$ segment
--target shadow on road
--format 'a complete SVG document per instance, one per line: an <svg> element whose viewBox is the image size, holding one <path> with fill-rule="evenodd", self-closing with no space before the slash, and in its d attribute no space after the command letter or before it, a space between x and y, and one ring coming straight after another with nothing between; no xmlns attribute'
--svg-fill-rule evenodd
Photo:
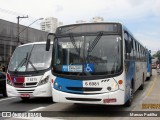
<svg viewBox="0 0 160 120"><path fill-rule="evenodd" d="M20 98L16 99L13 103L12 101L12 104L16 104L14 103L19 104L49 104L53 103L52 98L53 97L35 97L37 98L32 98L27 100L23 100Z"/></svg>

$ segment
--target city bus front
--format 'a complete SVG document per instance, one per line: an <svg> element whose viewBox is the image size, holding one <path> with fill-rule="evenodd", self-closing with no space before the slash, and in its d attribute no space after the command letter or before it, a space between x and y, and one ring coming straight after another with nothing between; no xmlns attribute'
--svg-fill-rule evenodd
<svg viewBox="0 0 160 120"><path fill-rule="evenodd" d="M8 67L7 74L7 85L6 83L7 88L7 92L8 96L18 96L22 98L24 100L28 99L32 97L51 97L50 77L51 69L50 71L51 56L52 50L48 51L45 50L45 42L35 42L37 43L33 43L22 45L16 48L12 56Z"/></svg>
<svg viewBox="0 0 160 120"><path fill-rule="evenodd" d="M115 105L113 104L119 105L125 103L125 83L124 78L125 80L123 69L123 60L122 49L123 51L122 42L122 38L121 25L117 24L108 24L100 23L94 24L84 24L62 27L58 28L56 34L54 41L55 42L54 46L54 50L52 61L52 72L56 77L54 80L52 88L53 92L52 91L53 97L53 101L58 102L84 103L89 104L100 104Z"/></svg>

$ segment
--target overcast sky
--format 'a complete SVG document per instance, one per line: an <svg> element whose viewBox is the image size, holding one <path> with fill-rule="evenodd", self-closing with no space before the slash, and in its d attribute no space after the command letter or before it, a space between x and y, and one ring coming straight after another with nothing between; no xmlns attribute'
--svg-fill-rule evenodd
<svg viewBox="0 0 160 120"><path fill-rule="evenodd" d="M160 0L0 0L0 19L2 19L13 22L17 22L17 16L20 15L20 16L27 15L30 17L22 20L21 19L20 24L28 25L38 18L54 17L58 18L58 20L63 22L65 24L75 23L75 21L79 20L83 20L90 21L93 17L97 16L105 18L104 19L104 21L112 21L121 22L132 32L135 37L149 49L153 50L151 51L156 51L160 49ZM30 27L38 27L40 22L36 22Z"/></svg>

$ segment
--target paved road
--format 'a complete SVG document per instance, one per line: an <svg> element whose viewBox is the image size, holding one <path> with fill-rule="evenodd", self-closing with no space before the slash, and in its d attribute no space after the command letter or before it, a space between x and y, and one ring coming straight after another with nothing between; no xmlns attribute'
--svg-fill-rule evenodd
<svg viewBox="0 0 160 120"><path fill-rule="evenodd" d="M1 95L0 98L0 111L28 111L42 107L40 108L42 108L47 106L53 104L52 99L50 98L34 98L29 101L23 101L19 98L13 97L3 98Z"/></svg>
<svg viewBox="0 0 160 120"><path fill-rule="evenodd" d="M135 93L133 103L131 107L117 106L112 106L92 105L81 105L71 104L57 103L53 103L51 99L49 98L36 98L32 99L28 102L24 102L22 101L18 98L1 98L0 96L0 111L31 111L29 110L38 111L50 111L45 113L48 114L48 117L44 119L51 119L50 115L55 119L80 120L88 120L90 119L95 120L99 119L100 120L127 120L137 120L140 118L136 117L120 117L123 116L124 111L160 111L160 107L159 109L151 108L141 108L145 105L155 104L159 104L160 106L160 96L159 98L160 92L160 75L157 75L156 71L154 69L153 71L153 75L151 79L145 82L145 87L143 91L139 90ZM146 118L142 117L139 119L144 120L149 120L152 118L152 120L159 120L160 118L155 117L148 117ZM114 112L115 113L111 113L108 111L119 111L118 113ZM10 120L14 120L13 118L9 118ZM41 120L38 117L37 120ZM114 117L109 117L112 116Z"/></svg>

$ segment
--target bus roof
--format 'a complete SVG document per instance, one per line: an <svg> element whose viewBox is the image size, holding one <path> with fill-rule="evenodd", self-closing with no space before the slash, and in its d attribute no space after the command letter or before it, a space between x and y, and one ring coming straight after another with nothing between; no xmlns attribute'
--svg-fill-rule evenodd
<svg viewBox="0 0 160 120"><path fill-rule="evenodd" d="M118 22L97 22L93 23L91 22L88 22L84 23L77 23L65 25L63 25L57 28L66 27L73 26L77 25L75 26L80 25L91 24L89 25L94 24L121 24L122 26L122 23Z"/></svg>
<svg viewBox="0 0 160 120"><path fill-rule="evenodd" d="M42 44L46 44L46 41L43 41L39 42L34 42L28 43L21 45L17 46L20 47L24 46L29 45ZM50 43L53 44L53 42Z"/></svg>
<svg viewBox="0 0 160 120"><path fill-rule="evenodd" d="M97 24L118 24L122 26L122 29L126 30L135 40L145 48L146 48L140 41L136 39L132 33L131 34L130 30L126 29L128 28L122 23L120 22L101 22L91 23L87 22L85 23L71 24L61 26L57 28L57 29L65 27L76 26L88 24L88 25Z"/></svg>

